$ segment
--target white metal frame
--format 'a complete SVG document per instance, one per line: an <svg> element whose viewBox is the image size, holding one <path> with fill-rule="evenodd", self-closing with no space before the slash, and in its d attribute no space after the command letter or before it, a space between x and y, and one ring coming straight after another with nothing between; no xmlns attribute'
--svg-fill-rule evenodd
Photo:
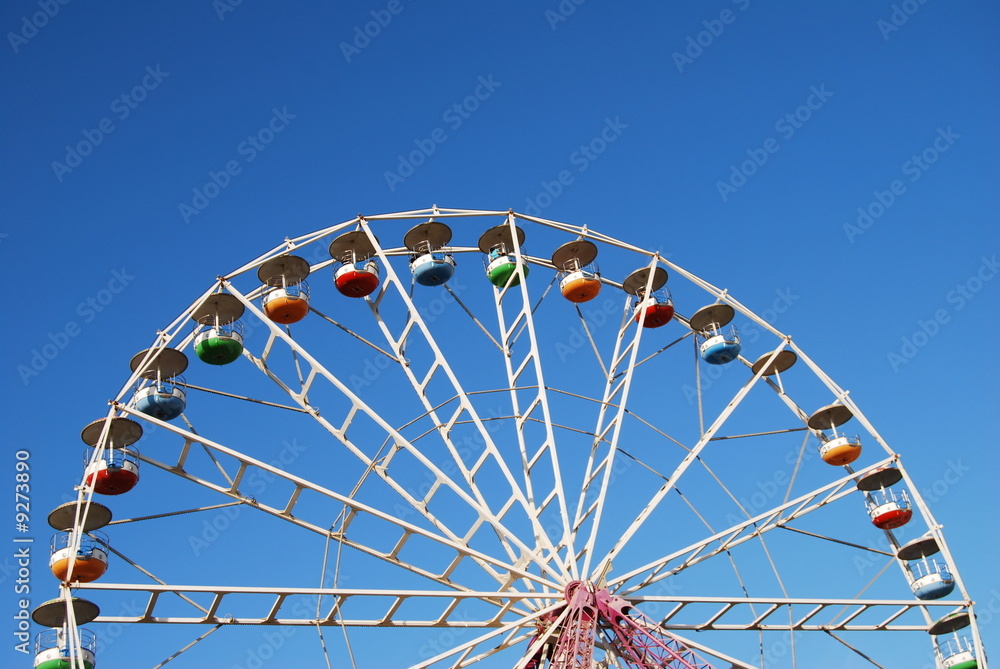
<svg viewBox="0 0 1000 669"><path fill-rule="evenodd" d="M674 605L658 622L662 630L921 631L940 614L961 606L973 614L973 606L936 520L896 455L845 392L787 337L725 292L657 254L582 227L505 211L436 208L356 218L289 240L222 278L158 334L148 354L163 346L190 347L193 339L190 316L213 291L229 291L266 326L266 342L256 332L243 356L287 394L292 405L313 418L340 445L420 516L419 525L261 461L183 427L140 414L127 401L138 375L133 372L113 401L107 417L127 416L156 426L174 437L175 452L166 458L167 447L158 445L156 458L143 451L142 462L406 570L439 587L435 590L307 589L89 583L73 587L98 596L101 591L142 592L150 596L142 616L102 616L97 622L114 622L407 627L473 627L490 631L418 666L430 666L458 654L455 666L465 666L525 642L540 614L558 610L565 582L581 578L600 583L641 607L644 602ZM379 245L374 227L383 222L421 221L429 217L444 221L471 219L542 227L636 256L639 266L663 267L705 292L705 299L724 301L775 339L772 355L791 350L837 401L846 405L886 455L881 461L843 475L691 544L622 574L613 573L612 562L629 550L634 539L755 386L768 385L789 410L789 419L805 422L808 413L786 393L781 375L752 374L685 454L606 554L596 554L615 462L624 457L620 439L640 365L645 329L633 319L627 295L610 357L604 360L588 329L587 335L605 375L584 476L577 491L564 480L545 371L530 283L518 264L519 285L494 289L495 330L476 320L498 346L506 368L505 386L518 432L517 459L505 456L456 370L414 300L411 285L394 267L410 250ZM677 597L644 594L651 586L690 567L781 528L818 509L854 494L858 475L889 464L899 467L917 513L927 524L956 580L958 598L942 601L855 599ZM354 391L283 328L267 319L256 305L263 287L241 291L236 284L268 259L314 246L350 229L363 230L373 242L384 275L378 292L366 299L384 342L366 342L386 355L407 380L453 460L445 467L422 454L420 443L409 439L381 416L379 408ZM257 501L240 489L243 479L256 469L287 482L293 491L282 505ZM436 572L398 558L405 545L416 536L453 552L447 569ZM292 513L303 491L318 494L342 511L336 531ZM429 509L436 494L448 489L479 516L471 528L455 528ZM361 517L373 517L395 528L394 549L383 551L351 536L351 524ZM393 457L405 450L434 481L420 498L394 477ZM267 616L219 615L225 597L235 594L273 595L274 601ZM289 597L306 594L332 598L327 615L317 619L287 617L281 607ZM449 435L457 424L473 425L483 449L470 466ZM386 601L384 616L373 619L346 619L339 613L353 597ZM323 384L346 400L349 409L344 415L327 415L311 404L309 393ZM352 423L360 416L377 425L389 450L376 452L352 438ZM450 578L465 561L473 562L498 585L489 591L466 586ZM487 462L501 471L504 502L488 501L475 477ZM495 614L475 621L450 619L448 614L467 598L495 606ZM158 616L157 603L165 593L183 595L196 611L187 616ZM408 600L435 602L443 612L425 619L398 619L395 612ZM228 484L216 484L208 473L191 471L190 453L195 448L209 453ZM406 357L406 345L418 339L432 352L432 361L418 369ZM268 363L274 355L294 357L298 378L283 378ZM495 533L504 551L490 556L474 547L479 532ZM405 324L392 326L379 310L390 302L403 305ZM545 427L542 443L529 443L520 427L530 420ZM516 257L551 270L551 262L524 254L513 235ZM978 628L973 621L971 631L981 668L987 665ZM833 608L850 609L833 623L816 622L820 614ZM708 617L686 618L694 604L717 606ZM878 622L858 622L872 610L886 611ZM89 503L94 489L80 485L78 498ZM107 437L107 423L93 458L101 458ZM542 515L559 517L558 529L546 528ZM311 264L312 275L335 262L326 259ZM448 252L478 254L475 247L453 247ZM67 616L76 629L67 587ZM884 532L891 546L900 546L891 530ZM512 528L527 522L533 536ZM750 361L742 357L730 364L750 368ZM547 475L534 474L543 460ZM235 464L226 468L216 458Z"/></svg>

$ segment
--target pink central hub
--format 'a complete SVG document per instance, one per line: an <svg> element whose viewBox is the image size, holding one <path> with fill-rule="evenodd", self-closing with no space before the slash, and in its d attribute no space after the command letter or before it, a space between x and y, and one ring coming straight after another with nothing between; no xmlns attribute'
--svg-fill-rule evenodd
<svg viewBox="0 0 1000 669"><path fill-rule="evenodd" d="M596 590L591 583L577 580L568 583L564 591L566 602L565 606L540 619L537 633L529 645L530 658L525 669L590 669L593 665L594 647L599 635L608 646L612 646L618 655L627 665L636 669L713 669L692 651L637 612L627 600L612 594L605 588Z"/></svg>

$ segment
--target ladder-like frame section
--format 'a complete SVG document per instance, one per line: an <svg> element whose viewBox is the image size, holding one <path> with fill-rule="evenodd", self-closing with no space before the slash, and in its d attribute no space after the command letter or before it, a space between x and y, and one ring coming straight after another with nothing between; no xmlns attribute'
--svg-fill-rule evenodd
<svg viewBox="0 0 1000 669"><path fill-rule="evenodd" d="M673 646L660 630L923 631L942 607L973 607L956 571L961 601L685 597L641 595L646 587L774 529L788 528L795 519L855 492L856 477L879 466L897 465L946 562L955 564L935 519L898 458L845 392L786 337L724 292L659 256L582 228L510 212L434 209L355 219L288 241L223 278L157 336L154 347L191 344L188 316L219 287L236 296L269 330L261 355L244 354L362 463L417 512L427 526L410 523L198 435L135 411L122 401L139 377L133 373L113 402L110 415L131 415L182 437L178 454L162 462L143 454L146 463L431 580L445 591L312 590L153 585L75 584L73 589L142 592L150 595L142 616L99 617L96 622L123 622L440 627L482 627L508 635L494 650L471 657L472 643L462 645L460 667L528 639L524 628L560 617L560 667L588 667L596 646L634 666L703 667L693 660L685 665L684 644ZM520 268L520 286L495 291L500 343L505 358L510 396L519 428L530 420L546 426L541 445L529 444L518 429L524 481L511 471L389 260L407 250L375 247L388 275L370 306L393 359L402 368L459 469L456 477L421 455L420 450L255 306L261 288L242 295L231 280L269 260L355 226L373 239L370 221L427 217L501 216L512 227L522 219L650 256L650 271L661 264L735 307L742 314L783 341L771 356L791 349L852 413L891 457L847 476L606 582L606 589L580 588L567 604L559 601L566 578L590 577L602 584L610 566L754 385L763 379L799 419L807 414L785 394L780 380L754 373L605 556L593 554L613 469L643 328L633 322L627 304L610 363L586 473L572 523L566 505L528 287ZM471 528L453 529L428 509L434 495L448 488L480 516ZM416 536L455 552L445 570L432 571L399 559L400 552ZM424 497L416 496L392 476L391 461L402 450L417 459L435 481ZM626 605L674 604L658 623L627 616L603 638L586 618L594 607L605 618L625 612ZM241 483L258 469L289 483L293 492L280 503L259 501L241 491ZM302 493L316 493L344 511L336 530L293 514ZM491 506L471 482L487 460L501 469L511 494L504 503ZM368 517L394 527L393 547L387 551L349 537L352 524ZM235 594L274 597L266 617L219 616L225 598ZM469 467L448 433L457 423L473 424L485 443L482 457ZM378 425L392 449L384 456L369 452L348 433L359 415ZM286 601L300 595L334 598L327 615L318 620L283 616ZM449 578L465 560L472 561L499 584L496 592L468 589ZM341 416L322 415L309 401L310 391L325 381L348 403ZM442 605L441 614L421 620L400 620L394 615L407 600L425 599ZM282 379L267 363L284 345L306 372L297 379ZM379 306L389 293L404 303L409 319L394 331L379 314ZM405 363L405 344L419 336L434 354L432 363L417 371ZM342 612L358 599L386 601L384 616L352 620ZM178 595L195 609L188 617L157 614L163 594ZM476 532L487 529L498 537L506 558L487 554L471 546ZM530 546L503 522L513 513L524 514L534 529L536 546ZM490 614L475 620L451 620L448 615L469 599L489 606ZM554 482L540 489L530 474L543 457L549 458ZM218 472L191 472L193 449L209 452ZM552 537L543 527L542 514L560 514L562 537ZM426 392L436 378L450 384L453 395L432 397ZM977 625L971 629L981 668L987 665ZM529 349L518 359L513 358L514 344L526 335ZM820 614L837 609L835 622L819 622ZM106 426L93 458L103 454ZM334 262L324 259L311 265L315 271ZM80 488L80 500L89 499L93 490ZM450 403L456 407L450 416L443 411ZM690 619L694 603L702 613ZM706 615L704 605L718 606ZM208 599L205 607L192 598ZM890 532L890 546L899 546ZM909 621L917 612L923 621Z"/></svg>
<svg viewBox="0 0 1000 669"><path fill-rule="evenodd" d="M499 342L503 352L510 398L517 423L517 435L523 471L525 491L540 517L551 507L555 507L550 513L558 516L561 535L556 548L552 543L548 529L540 524L536 529L551 558L555 559L564 575L570 578L577 578L577 564L573 557L573 540L549 407L548 397L533 317L533 311L524 269L524 256L518 240L515 216L511 213L505 218L510 231L517 268L506 286L495 288L494 295L499 331ZM540 445L528 444L524 428L531 420L543 425L544 437ZM547 458L552 480L543 482L548 489L539 490L542 458ZM515 344L523 337L528 338L526 347L517 348ZM519 360L515 360L516 350L526 350ZM565 555L560 560L555 550L565 550ZM511 285L516 278L517 286ZM536 480L531 479L534 471Z"/></svg>
<svg viewBox="0 0 1000 669"><path fill-rule="evenodd" d="M439 590L413 591L395 590L239 587L147 584L141 585L94 582L73 585L81 593L143 593L149 597L136 615L100 615L96 623L211 624L323 626L349 626L456 628L501 628L513 615L528 615L530 620L539 620L541 613L566 604L563 593L500 593L485 591L444 592ZM665 595L661 596L629 596L627 603L640 608L643 604L672 605L656 623L657 629L671 631L725 630L802 631L926 631L923 621L904 621L905 616L926 607L944 613L955 608L954 601L850 599L687 597ZM325 615L318 618L292 615L289 602L299 596L332 598ZM228 598L254 594L270 601L266 615L243 614ZM419 599L433 606L438 613L423 618L397 619L394 614L406 601ZM475 618L449 619L447 615L469 599L490 605L489 614ZM383 602L381 616L350 618L342 614L350 611L352 600L363 600L367 609L375 601ZM160 605L177 610L177 600L168 595L186 595L189 599L202 601L201 608L190 602L190 614L158 613ZM836 622L820 622L821 613L840 613ZM698 618L681 619L696 607L702 612ZM800 612L789 622L787 613L790 608ZM752 612L753 606L764 611ZM255 610L266 608L254 605Z"/></svg>

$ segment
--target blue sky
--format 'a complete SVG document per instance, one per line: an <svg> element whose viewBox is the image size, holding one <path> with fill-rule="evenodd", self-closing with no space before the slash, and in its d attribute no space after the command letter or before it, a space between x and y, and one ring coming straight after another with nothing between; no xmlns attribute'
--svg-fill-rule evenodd
<svg viewBox="0 0 1000 669"><path fill-rule="evenodd" d="M170 3L17 2L4 4L5 160L0 249L14 302L27 308L9 314L4 358L6 457L13 478L15 451L32 452L33 604L58 591L44 564L45 516L80 479L82 426L100 417L128 377L128 360L220 276L291 238L366 214L439 207L517 211L582 226L652 250L731 294L793 339L853 398L905 463L942 525L968 590L980 606L985 642L1000 642L994 614L1000 610L1000 583L995 574L998 457L992 420L999 399L993 337L998 328L998 93L998 7L980 1L771 5L748 0L695 3L509 2L238 3L228 0ZM164 528L186 565L176 575L192 585L239 574L251 585L268 585L252 572L217 573L227 551L242 555L236 534L284 537L282 528L242 526L217 543L209 560L192 560L188 539L203 527L194 515ZM172 667L244 664L262 631L254 630L178 658ZM161 511L189 487L149 468L133 502L145 513ZM98 659L103 667L137 667L130 654L160 644L154 632L129 630ZM235 416L207 415L191 417L237 445L254 435ZM262 460L276 459L321 436L307 428L260 445ZM893 652L912 666L927 662L927 639L906 634ZM185 626L142 663L151 666L199 634ZM193 360L188 381L212 385L224 377ZM460 262L458 281L480 285L478 257ZM139 562L150 534L132 534L121 549ZM119 518L136 514L125 496L110 503ZM675 391L668 405L683 415L694 409ZM546 258L552 249L529 238L529 253ZM479 228L456 235L458 245L473 246ZM14 608L11 574L3 571L5 599ZM360 304L343 310L344 321L363 316ZM316 654L270 661L318 663ZM27 662L5 643L6 663ZM348 377L366 369L340 360ZM312 283L329 293L327 273ZM448 304L444 319L462 316ZM120 562L115 577L132 576Z"/></svg>

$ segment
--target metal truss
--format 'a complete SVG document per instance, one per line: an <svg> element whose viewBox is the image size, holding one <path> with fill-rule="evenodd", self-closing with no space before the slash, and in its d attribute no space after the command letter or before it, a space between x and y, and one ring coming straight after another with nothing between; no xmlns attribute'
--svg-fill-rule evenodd
<svg viewBox="0 0 1000 669"><path fill-rule="evenodd" d="M139 456L144 465L231 502L246 505L339 549L348 548L404 574L408 586L389 588L186 585L93 582L61 588L64 598L138 595L145 603L136 614L99 616L96 623L357 627L478 630L476 638L464 640L413 667L515 666L519 669L680 668L759 667L702 643L689 633L887 634L921 631L947 613L974 609L938 523L900 459L851 398L791 340L733 296L672 262L670 258L584 227L508 211L434 208L358 217L285 241L219 279L155 336L147 356L162 348L193 349L192 315L218 291L233 295L257 324L238 363L267 383L267 400L250 388L189 386L229 401L252 401L270 416L283 411L322 429L332 460L352 464L325 476L281 467L249 455L253 444L225 438L212 420L165 422L138 411L129 394L145 380L135 371L113 399L107 417L128 417L159 432L155 446ZM832 510L859 506L858 478L885 467L898 467L919 518L955 574L956 597L931 601L871 596L855 590L838 597L759 596L753 580L769 568L782 589L781 569L769 551L776 537L796 536L811 547L837 545L891 559L903 541L891 530L879 535L884 549L873 549L834 522L828 533L815 529ZM551 351L563 323L550 306L561 300L549 275L558 269L545 258L528 255L515 232L521 225L544 240L585 239L600 247L617 271L648 270L645 294L652 292L654 271L665 270L688 291L667 336L644 326L615 278L600 277L615 303L603 326L591 326L575 305L586 341L573 352L599 382L583 388L561 379ZM487 226L508 226L518 264L512 281L473 298L443 286L456 308L446 319L428 315L404 263L413 249L384 243L404 227L429 218L481 231ZM787 434L815 436L799 394L806 376L810 394L848 407L878 455L853 466L802 474L804 442L785 489L750 508L739 499L740 471L729 471L720 444L765 437L777 444ZM324 253L331 239L353 230L365 237L381 270L377 291L352 303L365 315L312 301L307 333L268 320L259 304L267 287L254 282L253 273L266 262L290 254L306 255L312 275L337 262ZM745 352L724 371L725 381L708 390L689 313L703 303L726 304L769 342L752 360ZM696 388L697 421L662 420L650 386L661 368L666 379L689 373ZM351 384L338 349L370 352L393 376L391 391L378 397ZM671 577L682 578L722 564L740 587L729 596L662 594ZM650 548L650 538L665 521L699 528L664 547ZM768 424L734 435L729 427L766 403ZM493 379L482 379L479 360L467 357L480 346L491 355ZM801 364L792 372L773 373L769 365L791 353ZM447 252L478 262L478 246L448 246ZM970 632L982 667L986 659L974 614ZM256 496L249 483L261 475L278 483ZM109 429L105 425L91 461L105 456ZM680 360L687 337L696 344L694 361ZM748 572L740 568L752 550L764 554ZM80 502L92 500L93 487L78 486ZM460 326L468 341L454 339Z"/></svg>
<svg viewBox="0 0 1000 669"><path fill-rule="evenodd" d="M575 634L564 642L571 645L582 635L598 630L580 616L589 605L597 610L596 600L565 601L562 594L423 591L215 586L97 583L81 583L74 589L97 597L99 592L140 593L148 597L141 613L134 615L104 615L95 620L104 623L206 624L389 627L501 628L515 616L535 621L555 606L567 606ZM922 608L939 609L942 614L955 608L955 602L865 599L754 598L639 596L626 599L628 604L641 610L644 604L670 605L670 611L652 624L654 629L677 632L714 630L737 631L925 631L923 620L900 620ZM329 598L323 617L304 616L293 611L297 598ZM462 603L471 601L488 605L489 615L448 618ZM229 601L244 595L257 596L264 605L255 602L252 608L267 610L267 615L244 614ZM400 619L396 612L409 600L420 601L430 614L425 617ZM378 608L380 615L355 619L344 613L363 600L366 609ZM178 603L168 595L188 596L188 614L177 614ZM700 612L697 618L685 617L694 608L703 609L708 604L713 610ZM837 612L837 621L830 623L817 620L828 613ZM789 608L798 611L791 623L786 619ZM170 608L171 612L160 613L159 608Z"/></svg>

